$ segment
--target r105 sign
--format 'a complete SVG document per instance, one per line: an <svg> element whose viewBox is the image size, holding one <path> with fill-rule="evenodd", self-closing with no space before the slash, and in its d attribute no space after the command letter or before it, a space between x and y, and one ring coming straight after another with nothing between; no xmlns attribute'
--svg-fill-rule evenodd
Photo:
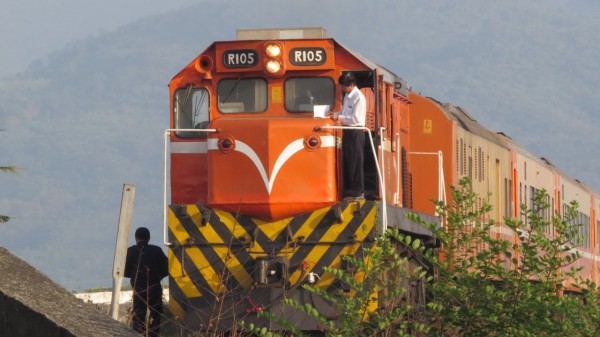
<svg viewBox="0 0 600 337"><path fill-rule="evenodd" d="M300 66L308 66L321 65L326 62L326 53L324 49L316 47L310 48L295 48L291 49L289 56L290 61L293 65Z"/></svg>
<svg viewBox="0 0 600 337"><path fill-rule="evenodd" d="M225 67L230 68L244 68L251 67L255 66L258 62L258 55L256 51L251 49L245 49L243 50L228 50L223 53L223 63Z"/></svg>

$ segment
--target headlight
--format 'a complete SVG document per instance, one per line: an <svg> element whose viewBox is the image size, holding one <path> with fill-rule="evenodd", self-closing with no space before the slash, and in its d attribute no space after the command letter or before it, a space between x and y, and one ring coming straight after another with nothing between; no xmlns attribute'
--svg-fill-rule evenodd
<svg viewBox="0 0 600 337"><path fill-rule="evenodd" d="M267 55L268 56L274 58L279 57L281 54L281 49L279 45L275 44L270 44L265 47L265 52Z"/></svg>
<svg viewBox="0 0 600 337"><path fill-rule="evenodd" d="M266 71L272 74L276 74L280 71L281 67L281 65L279 61L275 60L269 60L266 65Z"/></svg>

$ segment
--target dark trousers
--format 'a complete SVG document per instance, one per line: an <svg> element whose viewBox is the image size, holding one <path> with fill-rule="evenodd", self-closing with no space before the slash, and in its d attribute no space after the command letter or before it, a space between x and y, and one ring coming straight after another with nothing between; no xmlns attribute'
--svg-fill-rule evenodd
<svg viewBox="0 0 600 337"><path fill-rule="evenodd" d="M364 155L365 133L363 130L354 130L344 129L342 142L343 146L344 187L344 197L356 197L364 193Z"/></svg>
<svg viewBox="0 0 600 337"><path fill-rule="evenodd" d="M154 337L159 335L162 307L162 289L160 284L149 287L148 291L145 289L138 289L134 290L133 303L133 329L137 332L149 337ZM150 314L148 323L146 321L146 314L148 310Z"/></svg>

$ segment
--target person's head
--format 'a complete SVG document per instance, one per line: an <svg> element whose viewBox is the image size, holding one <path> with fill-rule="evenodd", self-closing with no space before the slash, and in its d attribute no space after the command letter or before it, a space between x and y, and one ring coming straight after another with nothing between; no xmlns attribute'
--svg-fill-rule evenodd
<svg viewBox="0 0 600 337"><path fill-rule="evenodd" d="M150 239L150 232L148 228L144 227L138 227L135 233L135 237L136 241L144 241L148 242Z"/></svg>
<svg viewBox="0 0 600 337"><path fill-rule="evenodd" d="M353 89L357 82L356 78L352 72L346 72L341 75L338 79L338 84L340 84L343 92L348 93Z"/></svg>

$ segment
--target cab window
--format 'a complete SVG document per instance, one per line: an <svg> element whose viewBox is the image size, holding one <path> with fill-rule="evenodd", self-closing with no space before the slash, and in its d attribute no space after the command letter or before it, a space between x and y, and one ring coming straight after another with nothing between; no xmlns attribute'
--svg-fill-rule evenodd
<svg viewBox="0 0 600 337"><path fill-rule="evenodd" d="M328 105L333 108L335 92L335 83L330 77L298 77L296 78L290 78L285 81L284 93L285 95L285 109L291 112L312 112L314 105Z"/></svg>
<svg viewBox="0 0 600 337"><path fill-rule="evenodd" d="M218 94L218 108L221 113L245 113L262 112L267 109L267 82L263 79L248 79L234 78L221 80L218 84L217 92Z"/></svg>
<svg viewBox="0 0 600 337"><path fill-rule="evenodd" d="M192 88L190 85L189 87L176 90L175 95L174 109L175 111L175 129L204 129L208 127L209 117L209 92L204 88ZM197 137L202 138L206 138L206 133L202 132L191 132L179 131L176 132L177 136L187 138Z"/></svg>

